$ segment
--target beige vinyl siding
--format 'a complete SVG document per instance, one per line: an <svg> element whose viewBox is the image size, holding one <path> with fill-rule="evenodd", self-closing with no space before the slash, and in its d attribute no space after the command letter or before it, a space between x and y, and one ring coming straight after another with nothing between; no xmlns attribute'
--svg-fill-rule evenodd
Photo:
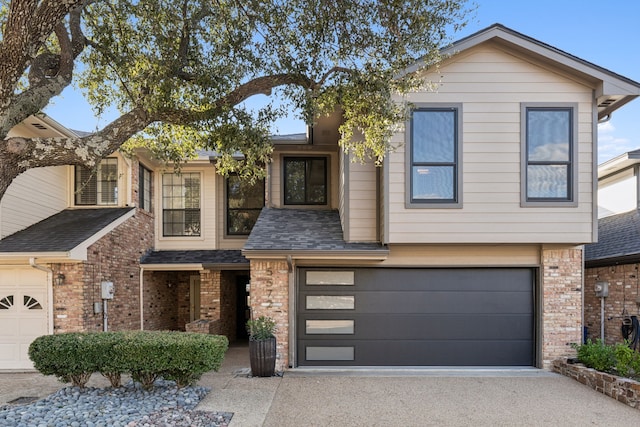
<svg viewBox="0 0 640 427"><path fill-rule="evenodd" d="M68 206L67 195L67 167L63 166L30 169L15 178L0 202L0 239L21 230L59 212Z"/></svg>
<svg viewBox="0 0 640 427"><path fill-rule="evenodd" d="M216 233L218 229L217 217L219 212L217 208L217 177L214 167L207 163L206 165L188 164L182 167L182 173L200 173L200 187L201 195L200 202L201 236L164 237L162 228L163 224L162 193L162 175L166 172L172 172L172 169L155 173L154 186L158 195L155 199L156 229L156 239L155 246L156 250L207 250L220 249ZM224 233L224 228L219 232Z"/></svg>
<svg viewBox="0 0 640 427"><path fill-rule="evenodd" d="M511 55L487 43L469 50L459 57L454 57L443 64L436 74L429 74L426 79L438 83L437 91L410 94L407 100L417 103L462 103L462 156L463 176L461 186L463 204L461 209L405 209L405 136L403 131L394 135L392 142L401 145L400 149L389 155L388 196L389 210L387 242L393 243L584 243L592 240L593 102L592 88ZM521 207L520 188L520 125L521 103L576 103L578 107L577 165L578 183L578 207Z"/></svg>
<svg viewBox="0 0 640 427"><path fill-rule="evenodd" d="M434 267L536 267L540 265L541 253L541 245L528 244L500 245L389 245L389 256L383 262L368 262L358 263L359 266L386 267ZM338 259L334 256L326 259L295 259L296 266L336 266L340 265L353 266L354 261L347 259Z"/></svg>
<svg viewBox="0 0 640 427"><path fill-rule="evenodd" d="M376 192L376 169L375 165L372 161L368 161L364 164L358 161L348 163L348 170L348 210L347 214L349 235L345 237L347 241L354 242L372 242L377 240L377 230L376 205L377 201Z"/></svg>

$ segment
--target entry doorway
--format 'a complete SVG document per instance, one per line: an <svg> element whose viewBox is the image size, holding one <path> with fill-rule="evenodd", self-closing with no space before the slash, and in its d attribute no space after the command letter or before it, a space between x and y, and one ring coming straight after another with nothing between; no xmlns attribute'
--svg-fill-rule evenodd
<svg viewBox="0 0 640 427"><path fill-rule="evenodd" d="M201 296L201 281L199 275L191 275L190 278L190 292L189 290L190 300L189 321L193 322L200 319Z"/></svg>
<svg viewBox="0 0 640 427"><path fill-rule="evenodd" d="M250 318L250 309L249 290L250 276L246 275L238 275L236 278L236 301L237 305L236 314L236 335L238 340L244 341L248 340L248 334L246 328L246 323Z"/></svg>

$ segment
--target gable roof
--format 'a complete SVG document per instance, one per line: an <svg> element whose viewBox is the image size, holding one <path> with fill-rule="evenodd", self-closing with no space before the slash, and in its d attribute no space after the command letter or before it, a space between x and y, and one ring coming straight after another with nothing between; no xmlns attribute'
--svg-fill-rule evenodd
<svg viewBox="0 0 640 427"><path fill-rule="evenodd" d="M603 163L598 166L598 179L606 178L605 177L628 168L632 166L640 163L640 149L636 149L622 154Z"/></svg>
<svg viewBox="0 0 640 427"><path fill-rule="evenodd" d="M243 249L243 254L248 258L276 253L283 254L302 254L306 257L321 256L339 252L356 257L383 259L388 255L388 249L377 243L360 243L344 242L340 218L337 210L289 209L263 208Z"/></svg>
<svg viewBox="0 0 640 427"><path fill-rule="evenodd" d="M497 23L457 41L441 50L441 56L445 58L464 51L486 42L492 42L511 54L525 58L529 61L541 66L550 68L571 78L576 79L594 88L598 106L598 119L604 118L623 105L640 96L640 83L625 77L528 36ZM424 61L419 61L407 69L408 73L414 72L427 65Z"/></svg>
<svg viewBox="0 0 640 427"><path fill-rule="evenodd" d="M0 241L0 257L33 256L44 256L57 257L86 260L86 248L112 230L127 219L134 215L135 208L94 208L92 209L66 209L31 226L6 237Z"/></svg>
<svg viewBox="0 0 640 427"><path fill-rule="evenodd" d="M640 261L640 211L636 210L635 210L603 218L598 221L598 229L599 241L585 246L585 263L586 267L596 267L600 266L634 262Z"/></svg>

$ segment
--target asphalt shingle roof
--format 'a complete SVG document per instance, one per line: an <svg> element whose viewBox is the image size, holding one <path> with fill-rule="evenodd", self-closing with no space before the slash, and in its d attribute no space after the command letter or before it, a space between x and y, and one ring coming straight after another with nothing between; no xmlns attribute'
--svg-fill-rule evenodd
<svg viewBox="0 0 640 427"><path fill-rule="evenodd" d="M105 227L132 210L134 208L102 208L98 209L70 209L64 210L25 229L17 232L0 240L0 252L59 252L70 251Z"/></svg>
<svg viewBox="0 0 640 427"><path fill-rule="evenodd" d="M245 251L257 250L296 251L374 251L378 250L387 251L384 247L376 243L348 243L344 241L338 210L292 209L286 209L264 208L261 213L244 247Z"/></svg>
<svg viewBox="0 0 640 427"><path fill-rule="evenodd" d="M636 255L640 255L640 213L637 209L632 211L623 213L599 219L598 224L598 231L599 241L585 246L585 261L590 262L601 260L628 257Z"/></svg>
<svg viewBox="0 0 640 427"><path fill-rule="evenodd" d="M242 255L240 250L169 250L165 251L154 251L144 256L141 260L141 264L229 264L248 265L249 261Z"/></svg>

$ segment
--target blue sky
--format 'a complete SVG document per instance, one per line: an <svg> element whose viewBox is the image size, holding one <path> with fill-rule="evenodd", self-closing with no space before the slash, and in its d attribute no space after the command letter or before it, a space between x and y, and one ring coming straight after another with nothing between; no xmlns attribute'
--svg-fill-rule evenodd
<svg viewBox="0 0 640 427"><path fill-rule="evenodd" d="M593 0L476 0L478 8L468 25L459 33L452 35L454 41L496 23L500 23L517 31L633 80L640 82L640 0L615 0L605 3ZM640 99L636 99L613 114L612 120L599 126L599 140L598 161L602 162L631 150L640 148ZM46 113L65 126L77 130L92 131L107 124L113 117L107 115L99 120L95 118L90 108L78 90L69 87L53 104L45 109ZM278 122L276 131L281 134L304 132L304 124L290 120Z"/></svg>

